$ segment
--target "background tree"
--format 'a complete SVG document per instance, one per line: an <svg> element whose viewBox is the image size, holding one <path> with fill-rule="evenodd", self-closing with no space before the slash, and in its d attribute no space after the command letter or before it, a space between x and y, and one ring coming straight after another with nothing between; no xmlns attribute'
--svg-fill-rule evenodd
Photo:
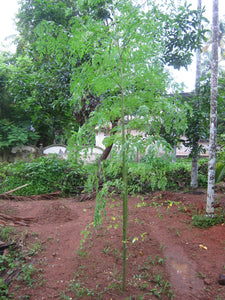
<svg viewBox="0 0 225 300"><path fill-rule="evenodd" d="M2 53L0 56L0 150L8 149L14 146L31 144L40 137L32 130L32 119L30 114L25 110L17 104L14 101L7 87L8 80L10 80L14 70L12 63L13 63L13 59L11 55L7 53Z"/></svg>
<svg viewBox="0 0 225 300"><path fill-rule="evenodd" d="M40 135L39 143L46 145L53 142L64 142L70 135L71 131L77 130L77 124L83 125L86 119L94 108L99 103L99 99L94 97L90 91L86 91L82 97L83 109L79 111L74 108L71 101L72 94L70 90L71 69L69 43L71 36L71 27L73 23L73 19L88 12L92 15L94 19L105 19L107 15L107 1L102 1L97 3L85 4L77 11L76 2L69 0L64 1L56 0L52 1L42 0L21 0L20 7L17 17L17 28L20 34L17 42L16 63L16 71L10 83L12 93L15 100L32 113L33 125L35 129ZM26 61L26 72L22 72L23 76L21 76L20 67L25 68L24 64Z"/></svg>
<svg viewBox="0 0 225 300"><path fill-rule="evenodd" d="M198 157L199 153L196 150L198 149L199 145L200 136L196 136L193 140L192 157L192 163L191 182L191 186L194 190L198 187ZM196 53L196 72L195 91L195 96L197 97L194 112L194 118L199 119L198 115L195 114L199 112L199 89L201 73L201 50L197 48ZM202 5L201 0L198 0L197 9L200 10L202 9ZM199 24L199 29L201 28L201 24ZM198 124L197 124L196 128L200 125Z"/></svg>
<svg viewBox="0 0 225 300"><path fill-rule="evenodd" d="M68 42L70 30L70 21L71 17L77 14L73 1L48 1L30 0L20 2L21 6L17 15L17 28L20 34L17 44L16 61L16 69L10 82L11 92L16 102L25 108L32 114L33 126L36 132L40 134L39 143L46 145L55 142L64 142L71 129L74 130L75 124L72 108L69 101L71 97L70 86L71 69L70 62L68 58ZM42 49L42 55L38 54L40 46ZM50 46L52 51L47 52ZM55 43L53 47L53 40Z"/></svg>
<svg viewBox="0 0 225 300"><path fill-rule="evenodd" d="M218 84L218 39L219 35L218 16L218 0L213 0L213 9L212 32L212 41L213 39L212 48L212 58L211 69L212 67L211 76L211 90L210 113L210 129L209 152L209 157L208 178L207 199L206 214L209 218L214 216L214 200L215 178L216 152L216 143L217 121L217 106Z"/></svg>
<svg viewBox="0 0 225 300"><path fill-rule="evenodd" d="M77 130L77 123L82 126L93 112L101 103L101 98L88 87L81 96L80 106L73 101L74 97L70 89L72 74L73 55L70 50L70 43L74 38L71 34L71 29L78 16L84 19L87 14L91 16L94 22L100 19L106 27L111 21L111 11L115 3L111 1L91 1L87 2L79 1L75 2L70 0L64 1L56 0L52 1L28 0L21 0L17 19L17 25L20 35L17 42L17 50L14 62L15 68L9 83L11 94L17 104L32 115L33 128L40 137L38 143L46 145L53 142L63 142L70 134L71 130ZM162 9L155 15L156 19L164 24L162 32L165 49L160 59L165 64L173 65L178 68L189 63L191 57L190 50L199 45L200 41L199 34L195 31L200 16L188 7L180 8L175 12L170 6L170 14L165 14ZM81 61L76 61L77 66L90 59L90 53ZM176 29L171 27L172 23L177 24ZM153 2L150 9L154 10ZM192 16L191 22L188 16Z"/></svg>

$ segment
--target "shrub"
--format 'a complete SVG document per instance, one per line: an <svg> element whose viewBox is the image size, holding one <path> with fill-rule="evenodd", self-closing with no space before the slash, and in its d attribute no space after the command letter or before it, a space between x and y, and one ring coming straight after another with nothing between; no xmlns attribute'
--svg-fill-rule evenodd
<svg viewBox="0 0 225 300"><path fill-rule="evenodd" d="M206 217L205 215L195 215L192 217L193 225L194 226L202 229L214 226L214 225L223 223L225 220L225 216L223 214L219 215L217 215L215 214L213 218Z"/></svg>
<svg viewBox="0 0 225 300"><path fill-rule="evenodd" d="M1 189L0 192L2 193L5 191L10 190L28 183L29 185L22 189L15 192L16 195L29 195L42 194L54 192L60 189L64 194L77 193L77 187L83 184L84 178L84 174L81 166L77 165L77 167L71 167L69 161L60 159L57 155L52 155L47 157L43 156L28 163L21 161L10 164L4 165L4 173L5 177L3 176Z"/></svg>

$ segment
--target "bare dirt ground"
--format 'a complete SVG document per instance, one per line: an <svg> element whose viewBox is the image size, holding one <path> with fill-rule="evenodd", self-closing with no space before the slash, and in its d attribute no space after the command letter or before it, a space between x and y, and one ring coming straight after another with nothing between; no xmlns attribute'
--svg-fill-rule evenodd
<svg viewBox="0 0 225 300"><path fill-rule="evenodd" d="M61 299L102 299L106 300L129 299L175 299L179 300L200 299L225 299L225 286L218 283L219 276L225 273L225 225L221 224L207 229L200 229L192 226L192 214L204 212L205 206L206 194L197 195L181 192L159 192L139 197L129 196L128 231L127 287L125 292L121 292L122 264L122 203L119 195L109 201L106 208L106 215L101 226L96 232L92 224L94 216L95 203L94 199L78 203L76 198L59 198L55 200L21 201L0 200L0 212L12 216L33 218L28 226L16 226L21 233L20 246L36 249L35 255L26 257L26 262L35 266L36 271L33 276L34 282L28 286L15 277L10 286L10 293L13 293L13 299L30 299L34 300ZM217 193L216 197L218 206L225 208L225 193Z"/></svg>

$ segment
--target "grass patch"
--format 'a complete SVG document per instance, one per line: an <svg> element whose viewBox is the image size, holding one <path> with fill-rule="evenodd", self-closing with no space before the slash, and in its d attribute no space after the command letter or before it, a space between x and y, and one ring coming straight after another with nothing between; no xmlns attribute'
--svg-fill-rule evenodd
<svg viewBox="0 0 225 300"><path fill-rule="evenodd" d="M221 224L224 223L225 219L225 218L224 214L219 215L215 214L213 219L205 216L206 215L194 215L192 218L192 223L194 227L197 227L202 229L211 227L217 224Z"/></svg>

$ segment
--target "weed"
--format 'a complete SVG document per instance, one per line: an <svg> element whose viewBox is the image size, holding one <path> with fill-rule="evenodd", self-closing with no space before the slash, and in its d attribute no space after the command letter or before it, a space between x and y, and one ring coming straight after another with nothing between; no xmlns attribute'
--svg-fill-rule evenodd
<svg viewBox="0 0 225 300"><path fill-rule="evenodd" d="M32 232L32 234L31 235L35 237L39 236L38 235L38 233L36 232Z"/></svg>
<svg viewBox="0 0 225 300"><path fill-rule="evenodd" d="M163 265L164 263L164 259L160 257L157 255L153 258L151 257L153 256L149 256L147 260L148 261L144 263L146 264L150 263L154 266L158 264Z"/></svg>
<svg viewBox="0 0 225 300"><path fill-rule="evenodd" d="M70 284L69 285L69 291L74 292L77 298L83 298L85 296L93 296L95 295L95 291L91 289L86 288L83 283L78 280L79 281L72 280ZM71 298L62 298L65 299L73 299ZM65 293L64 292L64 297L66 297Z"/></svg>
<svg viewBox="0 0 225 300"><path fill-rule="evenodd" d="M104 254L108 254L108 253L110 249L109 247L105 247L102 251Z"/></svg>
<svg viewBox="0 0 225 300"><path fill-rule="evenodd" d="M0 299L5 300L12 299L12 295L9 295L8 287L7 283L6 285L1 277L0 279Z"/></svg>
<svg viewBox="0 0 225 300"><path fill-rule="evenodd" d="M36 271L34 266L32 264L26 265L28 264L24 264L22 267L22 271L20 279L22 279L28 286L32 286L33 282L34 282L32 278L33 274L34 276L35 271Z"/></svg>
<svg viewBox="0 0 225 300"><path fill-rule="evenodd" d="M146 222L142 221L139 221L138 218L135 218L135 223L140 224L144 224Z"/></svg>
<svg viewBox="0 0 225 300"><path fill-rule="evenodd" d="M167 209L171 208L173 205L177 206L178 210L180 207L180 203L182 202L178 201L174 201L168 200L166 201L167 205Z"/></svg>
<svg viewBox="0 0 225 300"><path fill-rule="evenodd" d="M14 241L14 237L16 233L15 229L12 227L8 226L2 227L1 225L0 230L0 236L2 241L6 241L10 242Z"/></svg>
<svg viewBox="0 0 225 300"><path fill-rule="evenodd" d="M41 242L39 241L36 243L31 245L30 251L29 252L29 256L33 256L37 254L37 253L42 251L43 246Z"/></svg>
<svg viewBox="0 0 225 300"><path fill-rule="evenodd" d="M214 225L223 223L225 220L225 216L223 214L219 215L216 215L215 213L214 218L205 217L207 216L203 215L194 215L192 218L193 226L197 227L202 229L214 226Z"/></svg>
<svg viewBox="0 0 225 300"><path fill-rule="evenodd" d="M205 277L205 275L201 272L196 272L196 276L202 279L206 278Z"/></svg>
<svg viewBox="0 0 225 300"><path fill-rule="evenodd" d="M61 291L60 297L61 299L66 300L72 300L72 298L66 295L64 291L62 293Z"/></svg>
<svg viewBox="0 0 225 300"><path fill-rule="evenodd" d="M28 235L27 231L22 232L19 237L17 232L13 229L9 227L5 227L0 230L0 240L3 240L8 243L13 241L18 240L21 245L23 245L23 248L18 250L19 249L14 250L13 246L9 248L9 252L5 255L0 255L0 273L8 274L9 276L13 276L13 274L17 275L18 281L22 281L28 285L28 286L32 286L33 282L32 278L34 274L37 270L35 268L33 264L27 264L25 261L25 257L30 257L34 255L41 250L42 243L38 242L28 247L25 243L25 240ZM9 295L7 284L0 278L0 299L11 299L13 296ZM32 233L31 236L35 236L35 240L37 233Z"/></svg>

